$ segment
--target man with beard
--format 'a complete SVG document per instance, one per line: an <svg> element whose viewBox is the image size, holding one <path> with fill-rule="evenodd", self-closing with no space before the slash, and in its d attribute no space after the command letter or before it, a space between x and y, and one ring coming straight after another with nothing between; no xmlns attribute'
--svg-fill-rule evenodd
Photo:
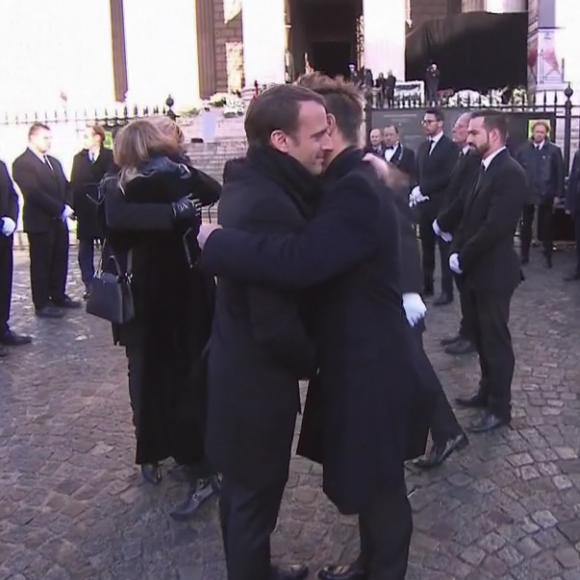
<svg viewBox="0 0 580 580"><path fill-rule="evenodd" d="M509 326L509 318L511 298L522 277L519 260L514 248L513 240L527 193L526 175L519 163L512 158L506 148L507 124L506 117L499 112L490 110L473 114L468 126L468 144L482 156L478 178L465 201L461 223L453 239L449 262L452 271L463 276L473 310L474 337L480 363L481 375L478 393L470 397L457 399L457 403L465 407L485 409L483 417L471 426L470 431L478 433L487 432L511 422L511 386L515 362Z"/></svg>
<svg viewBox="0 0 580 580"><path fill-rule="evenodd" d="M416 352L403 308L400 286L399 227L392 193L384 188L358 148L363 109L356 88L319 76L313 86L325 99L328 114L328 127L333 146L327 157L325 192L316 216L302 233L282 236L254 235L231 229L204 228L199 237L200 245L206 245L201 263L214 274L275 287L298 290L321 284L314 323L319 368L318 383L322 431L323 490L343 514L358 514L361 539L361 555L355 563L347 566L328 566L319 573L324 580L366 578L370 580L404 580L412 531L412 516L405 485L404 464L409 448L408 434L422 428L417 417L410 421L412 402L422 381L424 369L417 363ZM304 417L305 422L313 386L311 381Z"/></svg>
<svg viewBox="0 0 580 580"><path fill-rule="evenodd" d="M307 566L296 566L283 570L270 564L270 536L275 527L288 474L296 418L300 409L299 380L312 374L316 368L314 345L308 338L302 321L304 308L295 294L222 277L219 282L208 358L208 396L206 446L209 459L222 476L220 500L220 517L229 580L300 580L308 574ZM246 114L245 129L249 146L246 160L236 163L235 171L229 171L220 199L217 220L226 228L234 228L254 234L285 234L302 230L312 216L319 197L320 185L316 176L322 172L325 152L331 147L323 98L308 89L292 85L279 85L261 93L251 104Z"/></svg>
<svg viewBox="0 0 580 580"><path fill-rule="evenodd" d="M463 113L456 121L453 127L453 140L460 149L459 158L456 163L445 199L436 219L433 223L433 229L436 235L447 242L451 241L460 224L466 196L471 190L478 175L481 159L477 152L472 150L467 143L469 121L471 117L471 113ZM454 277L460 297L461 320L458 335L441 339L441 345L445 348L445 352L452 355L468 354L474 351L471 306L469 302L469 295L464 286L463 277L455 273Z"/></svg>

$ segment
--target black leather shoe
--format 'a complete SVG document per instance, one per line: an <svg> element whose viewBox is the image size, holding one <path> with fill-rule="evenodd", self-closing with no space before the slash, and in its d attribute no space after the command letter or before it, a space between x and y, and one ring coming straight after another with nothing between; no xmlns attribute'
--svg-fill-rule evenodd
<svg viewBox="0 0 580 580"><path fill-rule="evenodd" d="M36 316L40 318L54 319L63 318L63 312L53 306L46 306L46 307L39 309L35 311Z"/></svg>
<svg viewBox="0 0 580 580"><path fill-rule="evenodd" d="M52 300L53 304L59 308L70 309L77 309L81 307L81 303L70 298L69 296L65 295L62 299L56 300Z"/></svg>
<svg viewBox="0 0 580 580"><path fill-rule="evenodd" d="M459 340L447 346L444 350L445 353L452 355L461 355L476 352L475 346L470 341L460 338Z"/></svg>
<svg viewBox="0 0 580 580"><path fill-rule="evenodd" d="M453 301L453 296L448 293L444 292L442 292L437 299L433 302L433 306L444 306L452 303Z"/></svg>
<svg viewBox="0 0 580 580"><path fill-rule="evenodd" d="M321 580L365 580L368 575L361 563L358 560L353 563L345 565L329 565L320 570L318 577Z"/></svg>
<svg viewBox="0 0 580 580"><path fill-rule="evenodd" d="M464 339L459 335L458 335L450 337L446 337L440 340L440 342L441 346L445 347Z"/></svg>
<svg viewBox="0 0 580 580"><path fill-rule="evenodd" d="M32 343L32 337L24 335L20 335L10 330L3 334L0 338L0 344L7 346L20 346Z"/></svg>
<svg viewBox="0 0 580 580"><path fill-rule="evenodd" d="M489 432L493 430L497 429L503 426L509 425L511 419L504 419L492 413L486 413L481 419L475 422L467 428L471 433L482 433Z"/></svg>
<svg viewBox="0 0 580 580"><path fill-rule="evenodd" d="M442 445L433 445L430 450L426 455L415 460L413 464L423 469L430 469L441 465L453 452L463 450L470 442L465 434L461 433L460 435L449 439Z"/></svg>
<svg viewBox="0 0 580 580"><path fill-rule="evenodd" d="M145 464L141 466L141 471L143 478L145 481L154 485L159 485L162 480L162 473L159 464Z"/></svg>
<svg viewBox="0 0 580 580"><path fill-rule="evenodd" d="M309 570L307 566L302 564L298 564L287 567L272 566L271 573L271 580L303 580L309 575Z"/></svg>
<svg viewBox="0 0 580 580"><path fill-rule="evenodd" d="M197 485L197 480L198 476L194 472L191 466L183 464L177 464L169 469L168 468L167 474L175 481L182 483L188 483Z"/></svg>
<svg viewBox="0 0 580 580"><path fill-rule="evenodd" d="M462 407L469 408L486 408L488 402L479 394L477 394L466 398L458 397L454 400L456 404Z"/></svg>
<svg viewBox="0 0 580 580"><path fill-rule="evenodd" d="M564 281L579 281L580 279L580 273L578 272L572 272L572 273L568 275L563 278Z"/></svg>
<svg viewBox="0 0 580 580"><path fill-rule="evenodd" d="M179 506L169 514L174 519L180 521L186 521L192 518L198 511L201 506L218 492L218 486L214 484L215 477L198 480L195 484L190 486L187 498L184 503Z"/></svg>
<svg viewBox="0 0 580 580"><path fill-rule="evenodd" d="M522 265L526 265L529 264L529 256L525 255L522 255L520 259L520 261Z"/></svg>

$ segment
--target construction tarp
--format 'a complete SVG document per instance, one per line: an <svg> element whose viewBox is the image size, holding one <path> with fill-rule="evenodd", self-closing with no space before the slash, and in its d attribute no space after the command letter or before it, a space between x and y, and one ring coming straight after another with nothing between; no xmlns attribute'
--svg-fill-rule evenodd
<svg viewBox="0 0 580 580"><path fill-rule="evenodd" d="M527 55L528 13L497 14L484 12L471 12L429 21L410 31L406 40L406 80L424 80L426 68L433 62L437 64L440 70L440 90L448 89L459 90L469 89L481 92L508 86L527 86Z"/></svg>

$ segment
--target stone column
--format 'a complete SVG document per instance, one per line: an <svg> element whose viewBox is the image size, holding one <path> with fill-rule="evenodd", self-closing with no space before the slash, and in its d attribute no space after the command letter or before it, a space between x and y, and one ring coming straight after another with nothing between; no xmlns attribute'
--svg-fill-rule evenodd
<svg viewBox="0 0 580 580"><path fill-rule="evenodd" d="M406 0L363 0L364 44L364 68L372 69L375 79L381 71L385 76L390 69L398 80L405 81L405 50Z"/></svg>
<svg viewBox="0 0 580 580"><path fill-rule="evenodd" d="M479 11L484 11L484 6L485 0L462 0L462 13L472 12Z"/></svg>
<svg viewBox="0 0 580 580"><path fill-rule="evenodd" d="M577 1L567 0L555 0L554 4L555 10L554 50L556 59L561 63L563 72L564 82L569 83L574 91L573 99L575 103L580 103L580 60L578 55L580 54L580 36L577 25L578 11L578 5ZM540 3L540 16L542 16L542 6ZM540 32L542 27L540 23Z"/></svg>
<svg viewBox="0 0 580 580"><path fill-rule="evenodd" d="M242 0L242 25L245 86L250 88L257 81L260 86L272 84L280 84L285 82L285 62L286 40L285 7L285 0Z"/></svg>
<svg viewBox="0 0 580 580"><path fill-rule="evenodd" d="M125 36L129 103L141 106L163 105L169 93L173 96L177 110L194 106L199 100L199 71L196 35L196 3L192 0L171 0L169 11L166 0L124 0Z"/></svg>
<svg viewBox="0 0 580 580"><path fill-rule="evenodd" d="M526 0L484 0L484 11L495 13L508 13L527 12L527 4Z"/></svg>

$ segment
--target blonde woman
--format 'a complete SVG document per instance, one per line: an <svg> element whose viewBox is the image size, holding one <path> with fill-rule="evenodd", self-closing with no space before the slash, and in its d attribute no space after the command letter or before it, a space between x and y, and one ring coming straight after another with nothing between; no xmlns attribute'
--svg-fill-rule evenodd
<svg viewBox="0 0 580 580"><path fill-rule="evenodd" d="M218 200L221 189L219 183L191 166L183 150L183 136L175 123L160 118L136 120L123 128L115 138L114 157L120 174L109 178L102 186L106 245L123 267L131 269L135 316L129 323L114 326L115 342L125 347L128 361L129 389L137 442L136 460L146 481L158 485L162 477L160 462L172 456L193 483L187 502L172 514L176 518L188 518L215 490L213 474L205 462L203 434L204 426L204 389L201 357L209 337L213 308L213 280L195 267L199 249L195 238L200 224L199 206L213 204Z"/></svg>

